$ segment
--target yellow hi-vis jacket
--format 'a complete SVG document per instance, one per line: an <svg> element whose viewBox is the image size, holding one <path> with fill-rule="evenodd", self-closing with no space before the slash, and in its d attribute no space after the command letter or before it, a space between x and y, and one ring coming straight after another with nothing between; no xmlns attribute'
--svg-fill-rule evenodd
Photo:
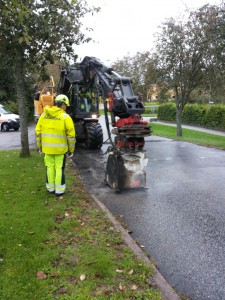
<svg viewBox="0 0 225 300"><path fill-rule="evenodd" d="M75 133L74 124L70 116L66 114L64 110L58 107L54 106L52 107L46 106L43 113L40 117L36 126L36 140L38 148L45 154L64 154L68 152L74 152L75 146Z"/></svg>

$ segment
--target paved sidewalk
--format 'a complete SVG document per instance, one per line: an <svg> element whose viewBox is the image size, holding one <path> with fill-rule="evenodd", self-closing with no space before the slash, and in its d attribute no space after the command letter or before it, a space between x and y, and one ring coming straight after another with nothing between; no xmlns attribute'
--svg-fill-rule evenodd
<svg viewBox="0 0 225 300"><path fill-rule="evenodd" d="M225 136L225 132L223 131L216 130L204 128L202 127L186 125L182 125L182 129L183 128L199 131L208 133L222 136ZM168 122L162 121L151 121L151 123L155 122L155 123L168 125L171 126L176 126L176 124ZM146 121L150 121L150 117L144 117L142 118Z"/></svg>

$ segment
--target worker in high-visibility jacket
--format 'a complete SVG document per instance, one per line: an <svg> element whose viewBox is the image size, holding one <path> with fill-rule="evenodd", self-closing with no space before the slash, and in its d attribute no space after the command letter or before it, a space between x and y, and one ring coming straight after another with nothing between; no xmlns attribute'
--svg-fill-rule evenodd
<svg viewBox="0 0 225 300"><path fill-rule="evenodd" d="M65 193L66 187L65 176L64 172L65 168L66 157L68 156L72 157L75 147L75 131L74 124L70 116L65 112L68 105L69 107L69 100L67 96L63 95L58 95L55 99L55 105L51 107L47 106L45 107L44 112L40 117L36 126L36 140L39 150L45 154L44 159L45 164L47 173L46 180L46 186L47 192L51 193L55 193L56 196L61 196Z"/></svg>

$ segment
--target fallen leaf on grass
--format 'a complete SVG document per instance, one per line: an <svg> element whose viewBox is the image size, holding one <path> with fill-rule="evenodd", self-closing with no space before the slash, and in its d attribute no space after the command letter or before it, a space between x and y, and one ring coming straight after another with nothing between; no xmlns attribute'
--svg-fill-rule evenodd
<svg viewBox="0 0 225 300"><path fill-rule="evenodd" d="M59 294L66 294L67 292L68 291L64 288L60 288L58 291Z"/></svg>
<svg viewBox="0 0 225 300"><path fill-rule="evenodd" d="M103 278L105 277L101 274L95 274L95 277L98 278Z"/></svg>
<svg viewBox="0 0 225 300"><path fill-rule="evenodd" d="M86 277L83 273L80 277L80 280L83 281L87 278Z"/></svg>
<svg viewBox="0 0 225 300"><path fill-rule="evenodd" d="M117 274L118 273L122 273L124 271L120 269L116 269Z"/></svg>
<svg viewBox="0 0 225 300"><path fill-rule="evenodd" d="M112 291L108 290L107 286L103 285L99 287L98 288L96 292L95 291L95 296L97 296L97 297L102 295L109 296L110 296L111 292ZM108 296L107 298L109 298Z"/></svg>
<svg viewBox="0 0 225 300"><path fill-rule="evenodd" d="M58 277L60 275L56 273L53 273L49 276L54 277Z"/></svg>
<svg viewBox="0 0 225 300"><path fill-rule="evenodd" d="M61 222L65 219L62 217L63 216L57 215L55 219L58 224L63 223Z"/></svg>
<svg viewBox="0 0 225 300"><path fill-rule="evenodd" d="M75 284L77 283L78 279L76 277L72 277L69 279L70 283Z"/></svg>
<svg viewBox="0 0 225 300"><path fill-rule="evenodd" d="M66 265L74 266L78 265L78 260L77 259L73 259L68 261L67 260Z"/></svg>
<svg viewBox="0 0 225 300"><path fill-rule="evenodd" d="M127 273L130 275L132 275L134 271L132 270L131 270Z"/></svg>
<svg viewBox="0 0 225 300"><path fill-rule="evenodd" d="M132 285L131 289L133 290L137 290L138 286L137 288L137 285L133 284L135 285Z"/></svg>
<svg viewBox="0 0 225 300"><path fill-rule="evenodd" d="M40 271L39 270L36 274L37 279L46 279L47 277L47 276L44 272Z"/></svg>
<svg viewBox="0 0 225 300"><path fill-rule="evenodd" d="M126 288L120 284L119 285L119 290L124 291L126 290Z"/></svg>

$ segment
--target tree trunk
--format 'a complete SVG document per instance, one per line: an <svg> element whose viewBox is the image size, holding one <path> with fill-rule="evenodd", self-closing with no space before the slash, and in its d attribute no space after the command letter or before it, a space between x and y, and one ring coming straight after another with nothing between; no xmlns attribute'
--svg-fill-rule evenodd
<svg viewBox="0 0 225 300"><path fill-rule="evenodd" d="M24 76L23 59L22 49L18 49L15 58L15 65L14 76L16 92L19 111L20 118L21 138L21 151L20 156L23 157L29 157L30 155L29 147L28 132L27 124L26 103L26 97L24 80Z"/></svg>
<svg viewBox="0 0 225 300"><path fill-rule="evenodd" d="M177 136L182 136L182 123L181 125L182 121L182 108L177 106L176 115L177 132Z"/></svg>

